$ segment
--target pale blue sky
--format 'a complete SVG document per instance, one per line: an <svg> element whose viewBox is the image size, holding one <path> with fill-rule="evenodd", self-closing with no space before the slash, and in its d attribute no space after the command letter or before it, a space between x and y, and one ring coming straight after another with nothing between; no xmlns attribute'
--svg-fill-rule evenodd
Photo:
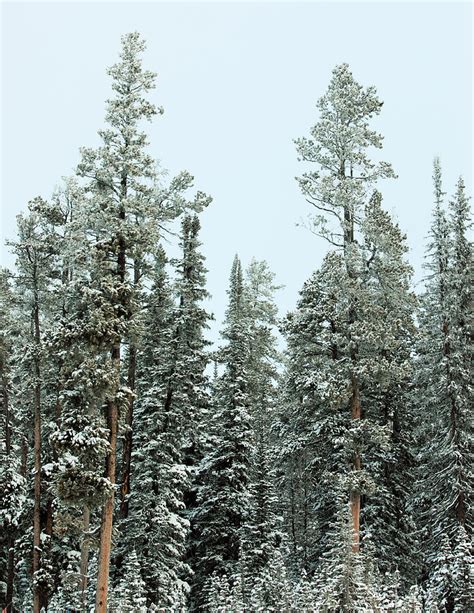
<svg viewBox="0 0 474 613"><path fill-rule="evenodd" d="M472 167L472 3L321 2L289 3L124 3L41 3L3 2L2 7L2 239L14 236L15 217L36 194L48 198L61 177L72 173L78 161L78 147L97 144L96 130L103 126L104 102L110 91L105 69L117 59L120 34L137 29L147 39L146 66L158 72L158 86L152 97L166 112L150 128L151 151L171 173L187 168L196 178L197 186L215 197L212 205L202 216L204 244L213 309L219 320L225 307L227 280L234 253L238 252L246 265L252 256L267 260L285 289L280 291L279 300L281 314L293 307L303 282L318 265L328 246L295 223L310 213L293 177L304 170L297 160L292 139L306 134L317 118L315 102L326 89L334 64L348 61L356 79L365 85L374 84L385 104L376 124L385 137L384 159L392 163L400 179L381 185L386 207L395 214L408 239L418 279L432 203L431 170L433 155L441 156L447 190L451 192L458 175L464 174L470 192ZM2 247L2 263L11 265L11 259Z"/></svg>

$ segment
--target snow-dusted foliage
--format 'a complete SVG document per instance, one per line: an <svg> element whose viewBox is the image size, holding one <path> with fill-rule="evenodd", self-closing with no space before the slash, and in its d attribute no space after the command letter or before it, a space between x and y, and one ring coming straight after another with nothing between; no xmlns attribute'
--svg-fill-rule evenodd
<svg viewBox="0 0 474 613"><path fill-rule="evenodd" d="M112 590L109 607L110 613L147 613L145 590L145 584L141 574L141 566L135 549L132 549L130 553L128 554L121 570L121 576L119 582Z"/></svg>
<svg viewBox="0 0 474 613"><path fill-rule="evenodd" d="M389 164L370 162L368 147L381 147L382 137L370 129L369 121L382 107L373 88L364 89L355 82L346 64L336 68L326 95L319 101L320 119L311 132L311 139L301 139L296 143L301 158L316 165L317 170L305 174L299 181L303 193L319 212L313 220L319 232L333 247L301 292L296 311L287 318L283 328L288 344L288 362L278 427L280 439L281 479L286 501L286 522L293 549L293 558L310 573L317 572L318 561L329 549L331 528L339 512L341 491L352 502L354 554L369 532L380 568L389 571L405 563L403 580L412 580L411 563L403 559L406 551L413 548L415 528L408 509L411 462L406 431L410 416L404 408L404 394L411 375L411 341L415 329L413 315L415 300L410 291L411 268L406 261L405 237L383 209L381 194L372 189L378 179L394 176Z"/></svg>
<svg viewBox="0 0 474 613"><path fill-rule="evenodd" d="M137 447L133 454L135 468L132 474L134 490L130 499L130 515L127 524L127 542L134 543L141 563L149 602L165 607L182 607L187 592L191 570L184 560L186 543L190 526L185 511L184 496L191 488L197 460L202 452L199 431L202 426L202 414L207 404L207 379L204 373L208 359L206 355L204 333L209 317L201 302L208 296L205 287L205 270L198 237L200 226L197 215L186 215L183 220L180 240L182 255L175 263L177 275L173 290L169 285L165 269L166 260L162 248L157 251L154 286L148 298L148 310L145 322L147 331L143 340L143 348L138 357L139 364L136 409Z"/></svg>
<svg viewBox="0 0 474 613"><path fill-rule="evenodd" d="M473 525L474 441L472 413L473 400L472 371L472 249L467 237L470 224L468 201L462 179L458 181L454 197L450 201L448 214L444 208L440 163L435 159L434 174L435 204L427 264L428 277L421 305L420 320L420 342L417 378L419 410L421 453L419 498L420 502L420 527L425 557L425 576L429 603L442 611L458 611L474 608L473 582L474 562L472 545Z"/></svg>
<svg viewBox="0 0 474 613"><path fill-rule="evenodd" d="M15 554L15 544L20 534L21 524L28 506L27 489L27 481L21 465L21 440L18 429L20 418L18 407L13 405L15 398L12 388L15 364L13 358L14 322L10 310L13 298L9 275L6 270L0 268L0 429L0 547L3 553L0 557L0 594L1 602L11 603L13 598Z"/></svg>
<svg viewBox="0 0 474 613"><path fill-rule="evenodd" d="M319 116L308 137L296 140L298 156L308 167L297 182L313 211L309 228L328 242L329 249L302 289L292 312L278 313L276 278L265 261L251 260L245 272L237 255L232 265L221 345L214 349L206 338L210 319L201 227L210 198L200 191L189 195L194 179L187 171L169 179L149 151L146 126L161 110L153 101L156 75L142 66L146 45L138 32L123 35L119 60L107 71L113 86L97 148L82 148L76 174L61 183L49 200L34 198L18 220L17 240L9 243L16 261L14 271L0 269L0 607L4 612L162 612L469 613L474 610L473 493L472 278L469 201L462 178L446 206L439 160L434 165L435 204L427 255L427 277L420 298L414 295L405 234L382 205L381 180L396 177L389 163L378 160L383 138L371 125L383 107L375 89L358 84L346 63L334 68L327 91L316 104Z"/></svg>
<svg viewBox="0 0 474 613"><path fill-rule="evenodd" d="M200 468L202 484L198 493L198 506L195 513L197 537L194 599L197 606L202 606L204 584L214 573L223 574L232 573L239 556L244 526L249 517L250 505L249 487L251 454L251 417L249 413L249 377L247 367L249 350L243 278L240 260L236 256L232 266L228 295L229 299L224 329L222 335L226 343L219 351L219 359L225 370L214 384L213 414L210 419L211 438Z"/></svg>
<svg viewBox="0 0 474 613"><path fill-rule="evenodd" d="M245 527L242 546L242 552L245 558L245 571L251 575L264 566L273 555L281 540L280 526L281 522L278 512L278 499L275 487L275 467L271 457L274 447L274 438L272 427L275 419L279 374L278 370L281 359L277 347L277 339L275 333L278 313L274 295L279 288L274 281L274 276L265 261L259 262L252 260L245 274L244 289L245 315L247 319L249 348L247 369L248 381L249 412L251 416L252 436L252 448L250 478L250 505L249 518Z"/></svg>

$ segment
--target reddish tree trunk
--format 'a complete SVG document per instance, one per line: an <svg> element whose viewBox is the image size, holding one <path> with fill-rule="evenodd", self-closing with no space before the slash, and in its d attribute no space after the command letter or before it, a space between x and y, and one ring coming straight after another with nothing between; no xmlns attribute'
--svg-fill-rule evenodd
<svg viewBox="0 0 474 613"><path fill-rule="evenodd" d="M112 492L107 498L103 509L100 538L100 546L98 576L96 598L96 613L107 613L107 602L109 571L110 563L112 535L114 502L115 498L113 489ZM116 451L117 437L118 415L117 404L115 399L108 403L107 410L108 425L110 433L110 452L107 458L106 467L106 476L111 483L115 486L116 466ZM113 350L120 360L120 346Z"/></svg>
<svg viewBox="0 0 474 613"><path fill-rule="evenodd" d="M110 562L112 547L112 534L116 476L117 435L118 431L118 414L117 395L120 385L121 357L121 340L120 336L112 346L111 355L113 367L116 377L116 388L114 398L107 403L107 418L109 433L110 450L106 462L106 476L113 487L111 494L107 497L103 508L100 538L100 545L98 565L98 574L95 609L96 613L107 613L107 598ZM117 278L120 289L124 286L126 271L126 248L124 236L118 236ZM119 211L119 219L123 222L126 217L124 205L127 195L127 175L124 170L121 180L121 203ZM122 318L126 312L123 293L118 305L123 307Z"/></svg>

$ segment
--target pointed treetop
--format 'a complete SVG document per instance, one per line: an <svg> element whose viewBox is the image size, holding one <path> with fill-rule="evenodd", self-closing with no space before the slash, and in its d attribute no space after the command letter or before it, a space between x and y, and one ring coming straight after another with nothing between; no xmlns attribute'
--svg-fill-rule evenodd
<svg viewBox="0 0 474 613"><path fill-rule="evenodd" d="M241 262L237 254L236 253L233 262L230 275L229 288L227 291L229 298L228 316L234 313L236 314L240 311L243 291L243 276Z"/></svg>
<svg viewBox="0 0 474 613"><path fill-rule="evenodd" d="M435 157L433 163L433 179L435 202L437 209L441 208L445 194L446 194L442 189L442 176L441 165L439 157Z"/></svg>

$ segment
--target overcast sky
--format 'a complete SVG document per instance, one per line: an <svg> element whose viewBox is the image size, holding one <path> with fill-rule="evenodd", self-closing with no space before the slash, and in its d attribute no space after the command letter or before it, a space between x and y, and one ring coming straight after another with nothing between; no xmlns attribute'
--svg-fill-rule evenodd
<svg viewBox="0 0 474 613"><path fill-rule="evenodd" d="M172 174L187 168L196 178L197 187L211 194L215 201L202 216L203 238L213 310L219 321L225 309L227 280L233 256L237 251L246 265L252 256L267 260L284 288L278 298L281 314L294 307L302 283L319 264L328 246L296 223L311 213L293 178L304 170L296 158L293 139L306 134L317 119L315 101L325 92L334 65L348 61L356 79L364 85L375 85L385 104L375 126L385 135L384 159L391 162L400 178L380 185L385 204L407 234L416 275L420 279L424 244L429 225L432 197L431 174L433 156L441 156L447 191L452 192L459 173L464 175L470 193L472 166L472 3L299 2L175 3L110 2L46 3L2 2L2 136L1 193L2 265L13 263L3 245L5 237L14 237L15 216L24 209L28 200L37 195L48 198L62 177L72 173L79 159L78 147L98 144L96 131L103 126L104 102L111 92L105 69L116 61L121 34L137 29L147 39L146 67L158 72L158 84L152 99L166 110L150 127L151 151Z"/></svg>

